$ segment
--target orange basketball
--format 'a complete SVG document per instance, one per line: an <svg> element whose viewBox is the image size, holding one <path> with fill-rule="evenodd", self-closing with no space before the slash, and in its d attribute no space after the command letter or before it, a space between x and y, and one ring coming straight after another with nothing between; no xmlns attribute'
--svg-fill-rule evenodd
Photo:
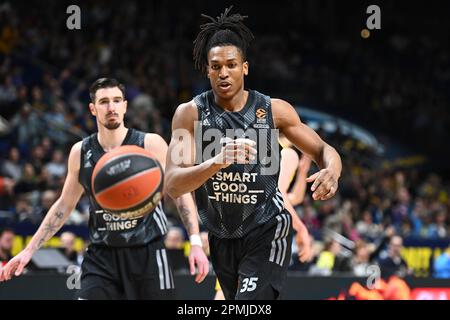
<svg viewBox="0 0 450 320"><path fill-rule="evenodd" d="M160 164L150 152L140 147L132 145L128 145L118 147L102 156L94 167L91 183L94 196L96 201L103 209L121 214L122 217L132 218L140 217L148 213L153 210L162 198L163 178L163 171Z"/></svg>

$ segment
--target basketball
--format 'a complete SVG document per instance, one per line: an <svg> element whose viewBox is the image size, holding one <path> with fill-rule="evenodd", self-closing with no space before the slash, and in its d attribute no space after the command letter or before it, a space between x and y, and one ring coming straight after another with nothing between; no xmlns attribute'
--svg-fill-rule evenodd
<svg viewBox="0 0 450 320"><path fill-rule="evenodd" d="M93 194L98 204L104 209L112 212L119 213L122 218L134 218L141 217L153 210L160 201L162 197L163 177L163 171L161 166L154 156L149 151L137 146L128 145L121 146L107 153L100 158L94 168L91 181Z"/></svg>

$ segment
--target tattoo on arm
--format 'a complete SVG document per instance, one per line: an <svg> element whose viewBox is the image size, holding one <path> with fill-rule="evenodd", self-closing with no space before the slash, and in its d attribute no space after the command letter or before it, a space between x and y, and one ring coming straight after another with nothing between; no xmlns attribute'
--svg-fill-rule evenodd
<svg viewBox="0 0 450 320"><path fill-rule="evenodd" d="M62 220L64 216L64 213L60 211L57 211L57 213L55 215L56 218Z"/></svg>
<svg viewBox="0 0 450 320"><path fill-rule="evenodd" d="M54 215L54 218L52 222L52 218L51 216L49 220L43 227L43 236L39 240L36 246L36 249L38 249L49 239L54 235L61 226L63 221L64 215L65 214L61 211L57 211Z"/></svg>
<svg viewBox="0 0 450 320"><path fill-rule="evenodd" d="M191 234L194 228L194 224L191 218L191 212L187 206L183 205L181 205L178 209L182 222L184 225L189 235L190 234Z"/></svg>
<svg viewBox="0 0 450 320"><path fill-rule="evenodd" d="M57 225L55 224L53 224L51 222L47 223L44 227L44 230L45 234L50 234L55 233L57 229Z"/></svg>
<svg viewBox="0 0 450 320"><path fill-rule="evenodd" d="M36 246L36 250L40 248L45 242L44 238L41 238Z"/></svg>

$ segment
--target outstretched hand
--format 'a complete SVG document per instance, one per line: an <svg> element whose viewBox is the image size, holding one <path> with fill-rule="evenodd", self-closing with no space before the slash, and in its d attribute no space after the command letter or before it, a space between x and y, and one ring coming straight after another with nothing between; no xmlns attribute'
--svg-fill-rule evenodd
<svg viewBox="0 0 450 320"><path fill-rule="evenodd" d="M311 190L314 194L312 196L314 200L325 200L329 199L334 196L338 188L338 179L335 173L330 169L326 168L319 171L315 173L305 180L309 183L314 181L313 185L311 186Z"/></svg>
<svg viewBox="0 0 450 320"><path fill-rule="evenodd" d="M25 249L9 261L4 267L0 267L0 282L10 280L13 275L18 276L22 274L25 267L29 262L32 258L33 252Z"/></svg>

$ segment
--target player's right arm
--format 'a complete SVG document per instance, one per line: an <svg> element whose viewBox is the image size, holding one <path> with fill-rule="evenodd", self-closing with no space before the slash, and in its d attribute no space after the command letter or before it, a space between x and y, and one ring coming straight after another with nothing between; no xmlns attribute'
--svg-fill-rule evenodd
<svg viewBox="0 0 450 320"><path fill-rule="evenodd" d="M232 163L248 163L252 160L252 156L256 154L256 150L252 147L255 145L234 140L227 143L222 149L221 153L195 166L195 142L194 131L195 123L198 119L198 114L197 107L193 101L180 105L176 111L172 121L172 137L169 146L166 165L165 184L168 194L175 199L182 195L196 190L202 185L219 170L228 166Z"/></svg>
<svg viewBox="0 0 450 320"><path fill-rule="evenodd" d="M31 259L32 255L63 226L68 217L75 207L83 192L83 188L78 180L78 175L80 167L81 141L73 146L69 155L68 166L68 171L61 195L53 205L52 205L37 231L32 238L27 247L7 263L0 271L0 281L10 280L13 274L18 276L22 273L24 268Z"/></svg>

